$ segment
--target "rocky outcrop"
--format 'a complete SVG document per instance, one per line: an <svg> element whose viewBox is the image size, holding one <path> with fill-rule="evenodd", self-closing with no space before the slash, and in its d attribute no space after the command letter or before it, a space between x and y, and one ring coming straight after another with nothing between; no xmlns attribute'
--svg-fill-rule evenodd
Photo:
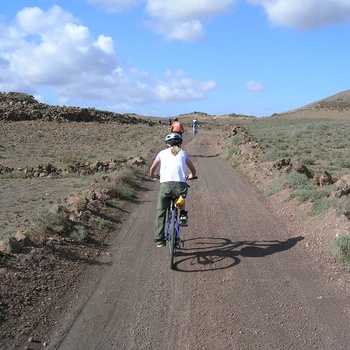
<svg viewBox="0 0 350 350"><path fill-rule="evenodd" d="M26 175L26 177L49 177L58 176L70 173L80 174L78 175L82 176L91 175L100 172L112 172L117 170L121 168L123 164L127 164L133 166L139 166L145 164L145 160L141 156L136 158L130 157L129 159L113 160L90 162L78 162L70 163L67 168L61 169L56 167L50 163L44 164L40 164L35 167L28 166L21 168L14 168L6 167L0 164L0 174L7 174L11 173L20 172Z"/></svg>
<svg viewBox="0 0 350 350"><path fill-rule="evenodd" d="M15 234L17 235L13 236L0 240L0 254L4 255L11 254L16 254L20 252L26 247L30 246L32 243L30 239L27 231L24 231L20 230Z"/></svg>
<svg viewBox="0 0 350 350"><path fill-rule="evenodd" d="M321 174L316 174L313 176L313 180L316 186L323 187L333 184L333 180L331 174L330 175L327 171L323 171L325 172Z"/></svg>
<svg viewBox="0 0 350 350"><path fill-rule="evenodd" d="M71 121L78 122L95 122L104 123L115 122L123 124L135 124L139 123L148 124L147 120L130 114L120 114L107 111L101 111L94 108L87 108L60 106L53 106L37 102L33 96L22 93L15 92L3 93L0 92L0 120L9 121L40 120L60 122L67 122Z"/></svg>

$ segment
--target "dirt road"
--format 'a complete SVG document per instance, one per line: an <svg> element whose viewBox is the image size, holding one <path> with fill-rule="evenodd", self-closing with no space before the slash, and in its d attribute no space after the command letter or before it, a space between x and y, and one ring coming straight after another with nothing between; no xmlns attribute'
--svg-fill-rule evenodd
<svg viewBox="0 0 350 350"><path fill-rule="evenodd" d="M207 139L203 132L186 142L184 147L190 154L198 171L199 180L192 182L187 203L189 214L189 226L181 231L186 244L176 258L176 271L170 271L167 248L156 248L152 238L158 183L147 182L139 202L133 209L113 245L109 259L77 293L76 298L57 327L47 348L64 350L113 349L184 349L188 350L211 349L348 349L350 344L349 325L349 300L337 289L335 285L313 266L311 257L307 253L304 240L276 215L263 196L240 175L236 173L218 157L214 147L207 147Z"/></svg>

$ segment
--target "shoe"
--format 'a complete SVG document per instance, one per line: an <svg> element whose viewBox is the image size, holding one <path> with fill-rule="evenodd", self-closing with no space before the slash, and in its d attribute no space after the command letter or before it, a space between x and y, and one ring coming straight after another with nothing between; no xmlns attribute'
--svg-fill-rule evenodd
<svg viewBox="0 0 350 350"><path fill-rule="evenodd" d="M183 226L187 226L188 220L188 212L183 210L182 210L180 212L180 225Z"/></svg>
<svg viewBox="0 0 350 350"><path fill-rule="evenodd" d="M158 242L160 243L156 243L156 245L158 248L166 246L165 245L165 243L163 242Z"/></svg>

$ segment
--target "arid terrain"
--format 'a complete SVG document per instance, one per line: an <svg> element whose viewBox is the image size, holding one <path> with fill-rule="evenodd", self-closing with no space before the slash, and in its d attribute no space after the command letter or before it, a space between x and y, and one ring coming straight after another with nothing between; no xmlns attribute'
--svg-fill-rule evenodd
<svg viewBox="0 0 350 350"><path fill-rule="evenodd" d="M191 135L190 125L193 115L179 116L186 128L184 147L193 159L199 178L191 184L188 208L190 215L189 227L183 229L184 248L178 251L175 272L168 269L168 248L157 249L153 243L152 234L158 184L148 179L148 168L155 155L163 146L162 138L167 132L167 118L161 125L155 117L148 124L146 117L128 116L89 122L64 119L0 120L0 163L2 170L0 177L0 229L4 250L18 247L18 252L1 254L0 349L188 349L347 349L349 344L348 321L350 312L349 295L349 273L337 261L334 241L337 237L349 234L350 220L331 209L316 218L305 215L310 203L301 204L294 200L286 201L288 191L282 191L268 198L262 194L278 174L256 158L233 170L227 159L227 150L231 141L230 131L237 120L250 120L242 115L216 117L198 114L201 124L198 136ZM69 237L43 231L35 240L33 234L43 227L44 209L56 214L65 208L75 230ZM31 232L31 241L26 244L18 238L19 245L4 244L19 232ZM136 191L128 194L122 179L137 176L132 185ZM338 109L334 113L337 117L346 118L346 112ZM251 139L244 146L247 153L253 143ZM316 112L312 110L308 112L314 119Z"/></svg>

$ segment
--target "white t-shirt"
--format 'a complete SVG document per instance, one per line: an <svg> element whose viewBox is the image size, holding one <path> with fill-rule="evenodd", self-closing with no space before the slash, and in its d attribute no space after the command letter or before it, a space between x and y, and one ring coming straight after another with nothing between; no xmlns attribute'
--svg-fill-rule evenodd
<svg viewBox="0 0 350 350"><path fill-rule="evenodd" d="M189 159L188 154L184 150L180 149L177 155L175 157L171 152L173 148L168 148L159 152L156 157L156 160L160 162L160 183L172 181L181 182L186 182L186 163Z"/></svg>

